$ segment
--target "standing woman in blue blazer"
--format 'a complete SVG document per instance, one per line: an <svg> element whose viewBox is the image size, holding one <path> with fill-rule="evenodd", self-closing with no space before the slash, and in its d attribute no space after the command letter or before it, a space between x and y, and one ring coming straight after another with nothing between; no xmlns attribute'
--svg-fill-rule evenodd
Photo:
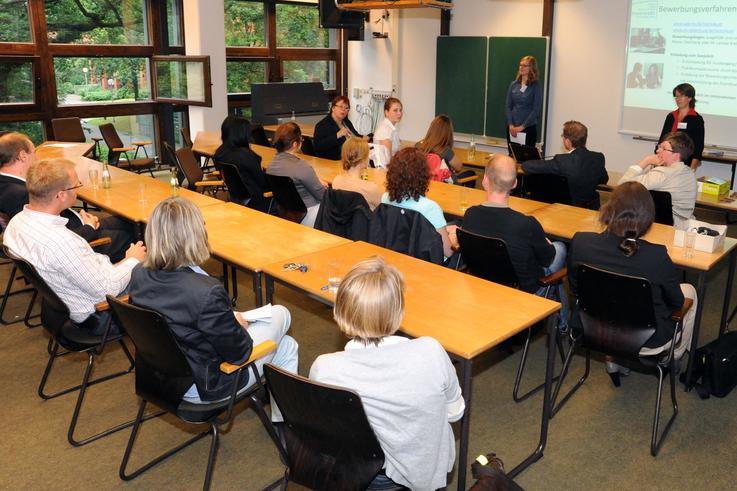
<svg viewBox="0 0 737 491"><path fill-rule="evenodd" d="M522 132L526 133L525 145L535 145L537 138L537 125L542 106L543 89L539 81L539 74L536 59L529 55L521 58L516 79L512 81L508 89L505 106L508 129L507 140L510 141L510 137L516 137L518 133Z"/></svg>

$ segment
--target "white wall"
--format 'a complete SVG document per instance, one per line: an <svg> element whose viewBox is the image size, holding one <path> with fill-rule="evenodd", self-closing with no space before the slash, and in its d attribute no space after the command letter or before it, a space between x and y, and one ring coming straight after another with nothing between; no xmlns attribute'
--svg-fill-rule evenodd
<svg viewBox="0 0 737 491"><path fill-rule="evenodd" d="M652 150L654 145L619 133L627 22L627 0L567 0L555 2L553 37L551 44L550 90L546 138L548 154L559 150L560 133L563 122L572 119L580 120L589 127L589 147L606 153L608 169L621 171ZM405 104L406 116L401 126L400 137L410 139L420 139L434 114L435 68L435 37L440 31L437 11L423 9L412 12L403 10L400 17L398 47L368 62L361 62L362 72L392 71L392 59L397 68L398 94ZM463 0L456 2L452 12L451 35L514 36L536 36L541 34L543 0ZM705 162L697 174L729 178L729 166ZM352 63L362 52L356 49L349 64L349 87L358 87L364 82Z"/></svg>

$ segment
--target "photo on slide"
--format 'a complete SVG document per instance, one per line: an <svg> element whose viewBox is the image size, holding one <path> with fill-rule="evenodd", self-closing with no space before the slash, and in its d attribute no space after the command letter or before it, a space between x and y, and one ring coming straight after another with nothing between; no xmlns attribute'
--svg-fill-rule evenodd
<svg viewBox="0 0 737 491"><path fill-rule="evenodd" d="M665 54L665 38L661 33L661 28L647 28L639 27L630 29L630 42L629 47L632 52L638 53Z"/></svg>
<svg viewBox="0 0 737 491"><path fill-rule="evenodd" d="M650 63L646 65L645 88L650 89L657 89L662 86L663 74L663 63Z"/></svg>

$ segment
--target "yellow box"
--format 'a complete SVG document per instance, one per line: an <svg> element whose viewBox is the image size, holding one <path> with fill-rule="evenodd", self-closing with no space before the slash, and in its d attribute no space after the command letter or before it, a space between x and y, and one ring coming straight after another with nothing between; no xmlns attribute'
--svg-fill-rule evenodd
<svg viewBox="0 0 737 491"><path fill-rule="evenodd" d="M729 192L729 182L719 178L707 177L700 177L698 181L699 192L706 194L718 196Z"/></svg>

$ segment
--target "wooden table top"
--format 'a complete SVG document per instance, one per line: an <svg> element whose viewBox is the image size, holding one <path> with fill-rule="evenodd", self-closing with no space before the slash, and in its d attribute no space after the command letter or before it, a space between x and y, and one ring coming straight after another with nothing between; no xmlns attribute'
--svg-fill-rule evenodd
<svg viewBox="0 0 737 491"><path fill-rule="evenodd" d="M541 224L546 233L568 240L572 238L575 233L580 231L601 232L604 228L598 221L598 212L592 210L560 204L553 204L546 207L533 211L532 214ZM643 238L653 243L665 245L673 262L680 266L704 271L708 271L737 245L737 239L726 237L724 246L721 250L710 253L695 250L693 259L684 257L684 249L673 245L675 227L654 223L649 231Z"/></svg>
<svg viewBox="0 0 737 491"><path fill-rule="evenodd" d="M556 302L483 280L476 277L414 258L363 242L352 242L335 248L311 254L292 257L289 261L305 263L310 268L306 273L283 270L284 261L275 262L266 266L263 271L271 276L321 298L332 304L335 295L321 288L327 284L328 270L334 267L343 275L360 260L379 255L402 272L406 286L405 298L406 302L402 331L413 337L430 336L438 340L447 351L464 358L471 359L560 309L560 305Z"/></svg>
<svg viewBox="0 0 737 491"><path fill-rule="evenodd" d="M94 150L94 142L75 143L69 142L46 141L39 145L36 151L38 160L41 160L57 158L72 158L86 155Z"/></svg>
<svg viewBox="0 0 737 491"><path fill-rule="evenodd" d="M217 149L222 143L220 132L212 131L198 131L193 142L193 151L209 157L213 157Z"/></svg>
<svg viewBox="0 0 737 491"><path fill-rule="evenodd" d="M349 243L348 239L317 230L232 203L221 203L201 208L204 217L211 249L215 256L230 263L255 272L261 271L264 266L275 261L282 264L292 257L310 253Z"/></svg>

